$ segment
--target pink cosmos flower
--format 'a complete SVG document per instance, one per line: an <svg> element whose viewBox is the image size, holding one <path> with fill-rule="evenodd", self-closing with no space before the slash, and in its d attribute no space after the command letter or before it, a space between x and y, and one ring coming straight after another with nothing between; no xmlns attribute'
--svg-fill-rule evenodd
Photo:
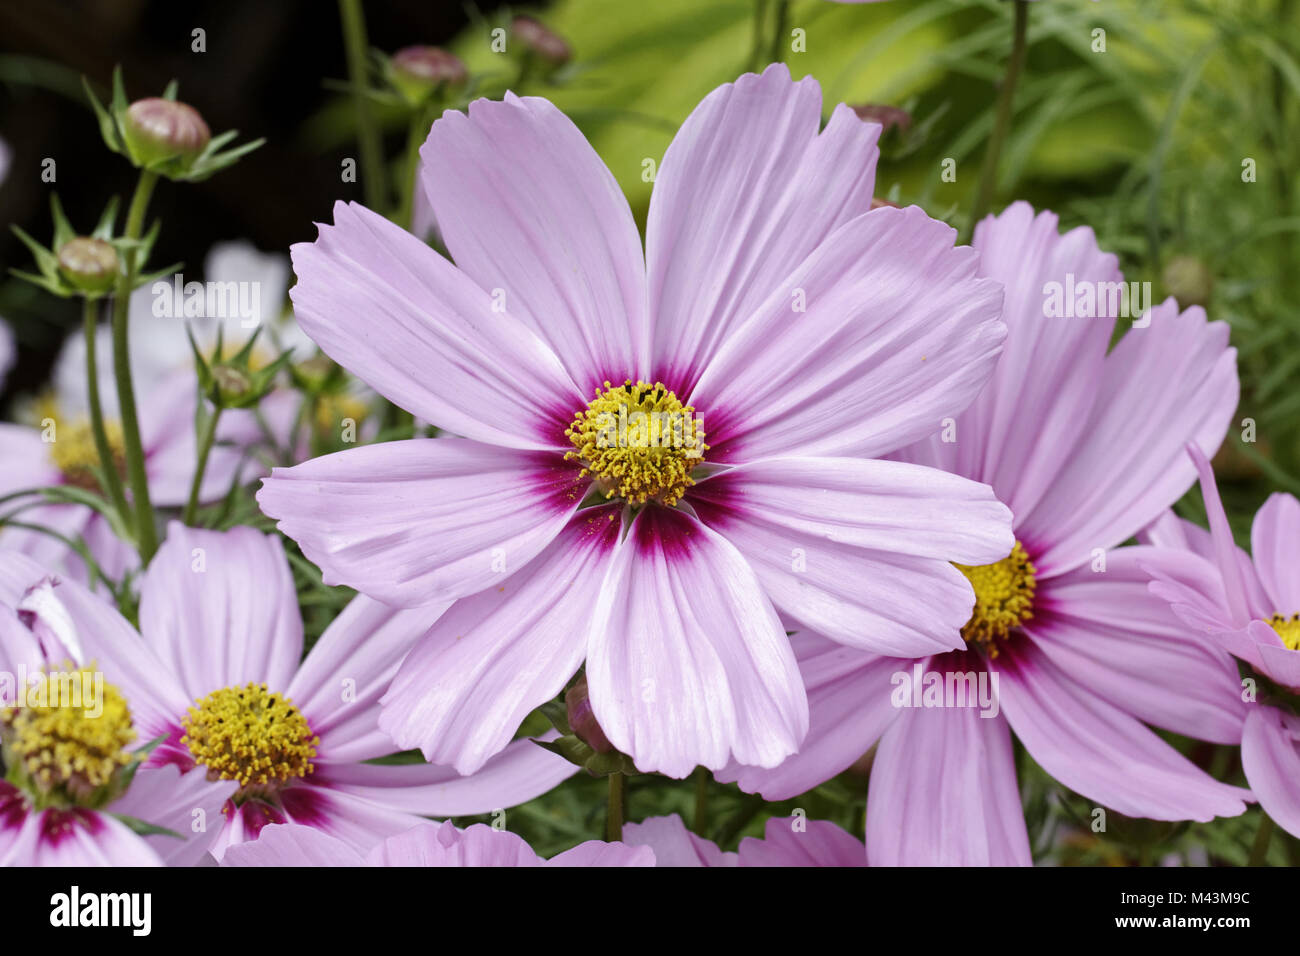
<svg viewBox="0 0 1300 956"><path fill-rule="evenodd" d="M1208 323L1200 308L1179 314L1173 299L1155 307L1108 353L1117 307L1106 301L1121 279L1114 256L1101 253L1089 228L1059 234L1056 216L1016 203L975 230L982 274L1005 282L1009 336L991 383L949 431L908 448L899 456L989 483L1014 514L1016 545L1009 558L965 570L976 590L976 609L964 629L969 648L921 661L921 683L914 682L914 662L874 655L807 632L794 639L810 701L811 728L805 748L774 770L734 767L721 776L774 800L801 793L849 767L878 740L868 797L866 839L875 864L1030 864L1031 858L1013 762L1011 730L1038 764L1068 787L1122 814L1165 820L1203 820L1242 813L1247 792L1213 781L1148 728L1148 724L1209 741L1236 743L1243 718L1233 669L1222 649L1188 631L1147 588L1149 577L1140 564L1154 549L1121 545L1184 493L1196 476L1182 449L1190 441L1211 454L1222 441L1237 400L1238 382L1226 324ZM992 690L988 707L955 696L928 706L921 690L939 680L957 686ZM1057 295L1069 287L1070 307Z"/></svg>
<svg viewBox="0 0 1300 956"><path fill-rule="evenodd" d="M1252 558L1235 545L1209 461L1193 447L1210 526L1210 533L1167 512L1147 530L1148 539L1169 549L1147 564L1155 579L1150 591L1166 599L1197 636L1209 635L1253 670L1254 693L1247 696L1245 680L1223 690L1232 695L1234 704L1246 698L1241 743L1242 766L1251 788L1267 814L1291 834L1300 836L1300 640L1300 501L1290 494L1274 493L1256 513L1251 529Z"/></svg>
<svg viewBox="0 0 1300 956"><path fill-rule="evenodd" d="M316 242L293 246L297 320L326 353L399 406L464 438L374 444L273 472L258 495L262 507L323 571L325 578L400 607L457 599L406 659L386 699L381 724L401 746L419 746L428 758L471 773L509 741L525 714L561 691L584 661L594 711L609 740L644 769L682 777L698 764L718 768L730 758L771 767L798 748L806 730L806 700L778 609L862 650L912 655L959 647L973 592L949 562L989 563L1011 548L1007 514L984 485L880 456L930 434L971 400L992 370L1003 335L998 284L977 278L975 253L952 247L954 231L915 208L870 210L879 130L839 105L822 131L820 88L779 65L716 89L690 115L661 161L649 210L645 254L625 196L576 127L547 100L508 95L438 119L422 151L425 190L456 266L373 212L341 202ZM924 592L923 613L905 599Z"/></svg>
<svg viewBox="0 0 1300 956"><path fill-rule="evenodd" d="M770 818L765 825L764 838L744 837L737 852L724 852L716 844L689 831L678 815L648 818L640 823L624 824L624 843L652 847L658 867L702 867L729 866L805 867L818 866L841 867L866 866L866 859L863 843L830 821L795 818Z"/></svg>
<svg viewBox="0 0 1300 956"><path fill-rule="evenodd" d="M0 391L2 391L8 374L16 360L16 344L11 329L6 321L0 316Z"/></svg>
<svg viewBox="0 0 1300 956"><path fill-rule="evenodd" d="M132 734L127 706L114 686L96 688L93 668L82 669L70 660L80 649L68 609L54 595L48 580L23 590L33 568L28 558L0 553L0 688L0 754L5 776L0 785L0 866L134 866L181 865L195 862L205 854L208 841L191 829L196 816L216 818L236 787L234 782L209 783L201 774L182 775L178 767L140 768L138 757L127 750L149 742ZM113 612L73 584L58 587L65 597L69 592L96 623ZM131 820L146 821L178 835L146 839L130 827Z"/></svg>
<svg viewBox="0 0 1300 956"><path fill-rule="evenodd" d="M254 867L276 866L413 867L591 867L655 866L655 854L646 847L634 847L616 842L588 841L549 860L539 857L519 835L477 823L462 830L449 823L426 822L386 839L365 853L316 829L304 826L275 824L264 828L257 840L231 848L221 862L223 866Z"/></svg>
<svg viewBox="0 0 1300 956"><path fill-rule="evenodd" d="M319 828L361 848L422 821L423 814L445 816L486 812L531 799L575 772L572 764L522 739L473 776L463 778L448 768L419 764L383 765L366 762L392 754L393 744L378 728L378 702L400 659L443 608L398 611L361 597L350 603L303 658L303 632L289 566L276 540L246 527L227 532L194 530L175 522L142 579L138 634L111 608L71 580L49 585L26 601L36 628L59 636L81 666L95 666L126 701L137 745L159 740L144 767L178 766L185 780L210 780L230 797L209 832L205 848L220 858L227 846L252 838L267 823L296 822ZM28 585L41 581L45 572L22 555L0 552L0 598L14 602Z"/></svg>

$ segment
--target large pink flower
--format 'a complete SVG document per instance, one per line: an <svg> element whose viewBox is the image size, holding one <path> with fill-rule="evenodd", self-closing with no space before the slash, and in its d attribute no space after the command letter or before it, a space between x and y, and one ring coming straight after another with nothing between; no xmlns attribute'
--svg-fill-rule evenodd
<svg viewBox="0 0 1300 956"><path fill-rule="evenodd" d="M976 278L976 254L952 247L954 231L914 208L870 210L879 127L838 106L822 131L820 88L775 66L714 90L687 119L659 166L643 251L629 207L611 175L573 124L546 100L511 96L438 119L422 151L425 187L455 266L373 212L341 202L317 241L292 248L298 282L292 294L299 323L327 354L400 406L464 438L387 443L354 449L272 473L258 499L333 582L401 607L457 599L405 661L386 701L381 725L403 746L419 746L430 759L471 772L509 741L525 714L560 691L584 661L595 713L609 740L643 768L678 776L734 758L770 767L798 748L807 728L807 703L778 609L859 648L911 656L956 647L973 601L969 585L949 562L988 563L1011 547L1006 511L979 483L879 456L928 435L973 399L992 369L1003 337L998 284ZM595 428L645 411L703 427L708 447ZM899 604L906 593L927 595L924 613Z"/></svg>
<svg viewBox="0 0 1300 956"><path fill-rule="evenodd" d="M330 866L353 867L367 866L430 867L520 867L655 866L655 854L647 847L590 840L549 860L539 857L520 836L478 823L462 830L450 823L424 823L391 837L363 853L348 844L312 828L296 825L272 825L265 828L257 839L231 849L221 861L224 866L254 867L277 866Z"/></svg>
<svg viewBox="0 0 1300 956"><path fill-rule="evenodd" d="M450 768L419 764L382 765L368 762L393 753L393 743L378 728L379 700L399 662L444 606L400 611L359 596L344 609L303 659L303 630L289 567L278 541L246 527L224 532L195 530L174 523L142 580L138 633L108 605L71 580L41 585L43 570L21 554L0 552L0 599L17 606L26 587L37 586L21 605L38 634L57 636L77 664L96 667L127 701L138 746L158 741L143 767L178 766L185 781L210 779L231 797L208 832L205 848L219 858L229 845L253 838L268 823L297 822L319 828L360 848L417 824L424 815L447 816L487 812L531 799L575 772L573 765L525 740L517 741L473 776L463 777Z"/></svg>
<svg viewBox="0 0 1300 956"><path fill-rule="evenodd" d="M1231 661L1208 638L1196 639L1147 588L1150 579L1141 562L1155 549L1121 546L1185 492L1196 476L1183 450L1189 441L1211 454L1221 443L1237 400L1238 382L1226 324L1207 322L1200 308L1179 314L1172 299L1152 309L1108 354L1117 309L1107 301L1121 274L1085 227L1059 235L1057 217L1018 203L978 226L973 243L981 253L981 272L1005 283L1009 334L990 385L947 432L906 449L902 457L989 483L1013 511L1017 544L1011 556L990 566L966 569L977 591L977 608L964 630L969 648L921 661L921 682L913 681L915 663L841 646L811 632L794 640L809 695L812 725L806 747L775 770L731 768L725 776L774 800L801 793L849 767L878 739L867 806L867 841L875 864L1029 864L1031 855L1015 777L1011 730L1040 765L1066 786L1123 814L1164 820L1201 819L1243 813L1245 792L1213 781L1148 728L1148 724L1210 741L1236 743L1242 718ZM987 707L955 695L927 706L923 689L940 679L965 696L964 674L995 694ZM1048 315L1056 292L1070 299L1064 315ZM1105 303L1089 318L1088 295Z"/></svg>
<svg viewBox="0 0 1300 956"><path fill-rule="evenodd" d="M1236 703L1247 699L1241 736L1241 760L1248 783L1268 815L1293 835L1300 836L1300 501L1290 494L1274 493L1256 513L1251 530L1251 557L1235 545L1209 462L1193 448L1210 525L1210 533L1167 512L1146 531L1148 539L1167 548L1147 564L1156 580L1150 585L1152 592L1168 600L1197 637L1210 636L1253 669L1253 693L1247 694L1245 682L1220 689Z"/></svg>

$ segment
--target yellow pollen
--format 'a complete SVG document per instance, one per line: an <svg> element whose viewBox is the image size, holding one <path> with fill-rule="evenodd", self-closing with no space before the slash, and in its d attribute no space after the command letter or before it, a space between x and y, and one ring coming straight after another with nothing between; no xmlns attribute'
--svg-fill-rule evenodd
<svg viewBox="0 0 1300 956"><path fill-rule="evenodd" d="M1006 640L1016 628L1032 618L1036 579L1036 571L1022 545L1017 541L1008 557L988 565L971 567L959 564L955 565L969 580L975 592L975 605L970 619L960 632L967 643L976 645L991 657L998 655L997 642Z"/></svg>
<svg viewBox="0 0 1300 956"><path fill-rule="evenodd" d="M126 749L136 738L127 704L120 692L88 668L32 676L21 694L26 706L6 708L0 712L0 731L4 739L6 756L43 795L61 787L73 801L112 781L115 774L132 760Z"/></svg>
<svg viewBox="0 0 1300 956"><path fill-rule="evenodd" d="M1293 614L1289 616L1282 614L1274 614L1267 621L1281 639L1288 649L1300 651L1300 614Z"/></svg>
<svg viewBox="0 0 1300 956"><path fill-rule="evenodd" d="M185 734L181 739L196 760L221 778L236 780L243 786L281 783L310 774L319 741L298 709L287 699L268 691L265 684L250 683L243 687L229 687L214 692L197 702L181 721Z"/></svg>
<svg viewBox="0 0 1300 956"><path fill-rule="evenodd" d="M617 497L638 505L652 499L666 505L674 505L694 482L689 473L702 462L705 450L703 424L696 419L693 406L683 405L674 393L661 384L629 380L617 388L606 381L583 411L578 412L565 433L576 450L566 453L566 458L582 462L582 476L591 476L608 499Z"/></svg>
<svg viewBox="0 0 1300 956"><path fill-rule="evenodd" d="M95 473L101 464L91 425L87 420L68 425L56 421L52 435L53 440L49 443L51 460L69 484L89 490L97 490L99 486ZM105 431L115 467L120 475L125 471L124 439L120 423L116 421L105 421Z"/></svg>

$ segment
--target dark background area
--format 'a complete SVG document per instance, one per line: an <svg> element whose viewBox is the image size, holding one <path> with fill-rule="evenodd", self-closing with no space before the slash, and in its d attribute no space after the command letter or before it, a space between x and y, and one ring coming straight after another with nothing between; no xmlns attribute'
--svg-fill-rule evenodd
<svg viewBox="0 0 1300 956"><path fill-rule="evenodd" d="M325 81L345 81L347 72L337 4L328 0L186 0L0 0L0 135L12 152L10 170L0 189L0 311L11 323L19 342L19 357L0 403L40 385L66 332L78 322L78 306L9 278L9 268L31 269L31 255L8 227L13 222L44 243L51 235L49 197L56 191L75 228L88 231L111 196L119 195L124 210L137 176L128 160L106 149L80 82L84 74L106 102L115 65L122 65L129 100L159 94L173 77L180 82L179 98L200 110L214 134L237 127L241 141L264 136L267 143L231 168L200 184L160 182L149 212L164 223L155 258L156 265L178 260L197 273L212 242L243 237L268 252L314 236L313 222L326 218L335 199L361 199L360 184L340 182L340 162L357 151L349 144L322 152L302 132L304 120L347 94L325 86ZM411 44L445 44L468 23L471 9L457 0L372 0L364 5L369 45L389 53ZM41 182L42 161L56 159L57 182ZM206 30L206 53L192 52L192 30ZM475 7L486 12L501 5L496 0L476 0ZM390 149L398 148L402 134L396 133Z"/></svg>

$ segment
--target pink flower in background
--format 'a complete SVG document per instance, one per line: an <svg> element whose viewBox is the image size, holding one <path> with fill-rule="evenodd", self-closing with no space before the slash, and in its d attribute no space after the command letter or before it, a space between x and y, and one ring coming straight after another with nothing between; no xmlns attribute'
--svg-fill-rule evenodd
<svg viewBox="0 0 1300 956"><path fill-rule="evenodd" d="M0 391L2 391L8 374L15 362L17 350L13 334L7 322L0 316Z"/></svg>
<svg viewBox="0 0 1300 956"><path fill-rule="evenodd" d="M115 612L71 580L46 587L31 613L41 631L63 636L80 663L92 662L128 701L135 734L142 743L164 739L151 753L145 767L175 766L191 777L239 785L219 816L213 818L205 848L219 858L228 846L252 838L267 823L298 822L317 827L360 848L419 823L424 814L446 816L486 812L528 800L574 773L574 766L525 739L516 742L474 776L462 777L448 768L421 764L379 765L365 762L393 753L393 744L378 728L378 702L402 656L442 609L438 606L401 612L361 597L348 604L303 659L303 630L289 567L278 541L246 527L224 532L194 530L175 523L142 579L138 634ZM0 554L0 597L8 601L42 579L42 570L20 554Z"/></svg>
<svg viewBox="0 0 1300 956"><path fill-rule="evenodd" d="M1274 493L1254 516L1251 532L1252 558L1235 545L1208 459L1193 447L1211 532L1167 513L1146 532L1150 541L1167 547L1147 564L1155 579L1150 590L1168 601L1197 637L1210 636L1255 671L1255 694L1245 706L1241 745L1242 766L1251 789L1268 815L1289 832L1300 837L1300 679L1300 502L1290 494ZM1244 680L1224 689L1237 703L1246 696ZM1276 686L1261 685L1260 677Z"/></svg>
<svg viewBox="0 0 1300 956"><path fill-rule="evenodd" d="M549 860L542 859L518 835L478 823L462 830L449 823L424 823L383 841L364 854L347 844L316 829L297 825L271 825L263 829L257 840L229 849L222 861L223 866L252 867L280 866L407 867L611 867L655 865L655 856L649 848L590 840Z"/></svg>
<svg viewBox="0 0 1300 956"><path fill-rule="evenodd" d="M1110 283L1122 281L1113 256L1101 253L1089 228L1059 234L1056 217L1018 203L979 224L974 237L983 275L1005 282L1008 337L992 381L948 432L908 447L899 457L989 483L1014 514L1016 547L1003 561L965 569L976 590L976 610L963 630L969 648L920 661L923 674L966 675L997 693L989 706L912 706L913 662L839 645L810 630L793 638L809 697L812 728L801 752L776 769L730 768L723 776L774 800L799 794L848 768L878 740L868 797L866 833L874 864L1029 864L1030 854L1014 769L1011 730L1038 764L1072 790L1126 815L1166 820L1205 820L1242 813L1247 792L1213 781L1148 728L1149 724L1205 740L1233 744L1240 740L1242 713L1232 661L1211 640L1193 635L1149 589L1142 562L1156 549L1122 545L1188 490L1196 475L1183 450L1189 441L1211 454L1220 445L1237 401L1238 382L1226 324L1208 322L1199 307L1180 314L1172 299L1154 308L1108 353L1116 309L1086 309L1088 289L1105 303ZM1068 286L1074 299L1066 315L1050 315L1050 296ZM919 612L929 595L907 594Z"/></svg>
<svg viewBox="0 0 1300 956"><path fill-rule="evenodd" d="M830 866L835 867L866 866L866 858L862 842L830 821L799 818L768 818L763 839L747 837L741 840L738 852L723 852L716 844L689 831L678 815L648 818L640 823L624 824L624 843L650 847L654 851L657 867L769 866L784 867Z"/></svg>
<svg viewBox="0 0 1300 956"><path fill-rule="evenodd" d="M870 210L879 130L839 105L822 131L820 88L779 65L716 89L690 115L661 161L651 202L644 253L626 198L574 124L543 98L481 100L436 122L422 151L424 187L455 266L369 209L340 203L316 242L293 247L297 320L326 353L399 406L464 438L374 444L273 472L257 499L326 577L398 606L457 600L407 657L386 699L381 725L401 744L470 773L507 743L526 714L558 693L584 662L594 712L610 741L643 768L678 776L735 759L772 767L801 745L808 707L778 610L863 650L909 655L955 648L972 605L971 586L949 562L990 563L1011 549L1007 512L978 482L880 457L931 433L974 398L992 369L1003 337L998 284L977 278L974 252L952 247L954 231L915 208ZM681 441L636 431L636 415L679 424ZM899 598L924 592L924 614Z"/></svg>
<svg viewBox="0 0 1300 956"><path fill-rule="evenodd" d="M90 640L128 628L117 613L74 583L54 587L26 557L0 551L0 668L10 682L0 702L0 748L4 757L5 779L0 784L0 866L149 866L195 863L206 851L208 841L191 830L197 811L215 821L237 785L230 781L209 782L202 774L182 775L177 767L138 768L139 750L151 741L132 726L133 715L116 685L96 684L92 666L84 669L71 659L82 651L77 622L90 629ZM131 818L166 828L178 835L145 839L130 827Z"/></svg>

